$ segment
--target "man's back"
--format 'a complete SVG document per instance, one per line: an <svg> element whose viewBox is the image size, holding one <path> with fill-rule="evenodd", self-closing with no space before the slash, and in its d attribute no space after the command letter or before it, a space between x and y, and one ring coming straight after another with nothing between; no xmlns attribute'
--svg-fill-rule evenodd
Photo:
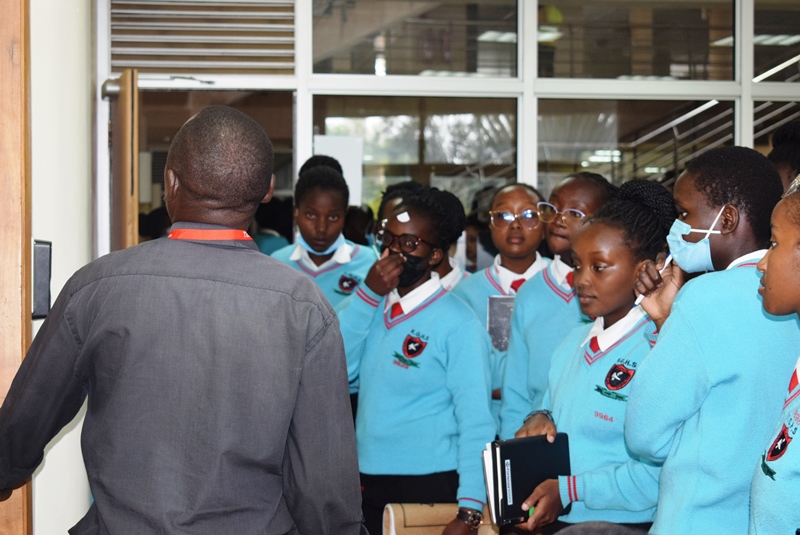
<svg viewBox="0 0 800 535"><path fill-rule="evenodd" d="M95 502L74 533L288 533L296 526L300 533L359 533L361 520L358 476L343 349L336 316L313 283L297 272L258 252L252 241L193 241L162 239L104 257L78 272L67 284L24 363L0 418L2 426L20 422L0 443L0 457L10 459L13 466L35 466L51 434L71 419L88 389L89 403L82 440L84 458ZM0 466L0 488L10 478ZM209 225L180 224L183 228L215 228Z"/></svg>

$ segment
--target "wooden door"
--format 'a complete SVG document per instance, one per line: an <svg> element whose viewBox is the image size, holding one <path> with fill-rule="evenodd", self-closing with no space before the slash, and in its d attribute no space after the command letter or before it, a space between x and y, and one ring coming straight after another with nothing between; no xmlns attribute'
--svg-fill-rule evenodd
<svg viewBox="0 0 800 535"><path fill-rule="evenodd" d="M0 23L0 97L0 192L0 402L4 401L11 382L30 344L32 319L31 314L31 185L30 104L30 49L28 0L4 1ZM0 503L0 533L7 535L27 535L31 533L31 483L15 491L9 499Z"/></svg>
<svg viewBox="0 0 800 535"><path fill-rule="evenodd" d="M111 153L111 251L119 250L138 244L138 215L139 195L138 172L138 120L139 116L138 79L138 71L130 69L124 71L118 82L120 91L111 98L110 131Z"/></svg>

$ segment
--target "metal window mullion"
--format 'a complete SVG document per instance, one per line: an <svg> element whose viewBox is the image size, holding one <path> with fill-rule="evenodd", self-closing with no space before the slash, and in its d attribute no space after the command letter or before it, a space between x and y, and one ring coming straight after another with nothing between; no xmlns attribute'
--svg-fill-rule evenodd
<svg viewBox="0 0 800 535"><path fill-rule="evenodd" d="M139 42L146 43L152 42L159 43L186 43L190 44L203 43L226 44L260 44L271 45L294 44L294 37L246 36L215 36L193 35L155 35L143 34L139 35L133 34L118 34L111 37L111 43Z"/></svg>
<svg viewBox="0 0 800 535"><path fill-rule="evenodd" d="M294 51L283 49L253 49L231 48L170 48L130 47L112 47L111 50L112 55L118 55L133 56L137 55L148 56L185 56L189 57L202 56L258 57L294 57Z"/></svg>
<svg viewBox="0 0 800 535"><path fill-rule="evenodd" d="M755 0L735 0L735 39L736 81L740 83L741 93L735 103L735 113L734 144L753 148L754 140L754 105L753 101L754 51L754 36Z"/></svg>

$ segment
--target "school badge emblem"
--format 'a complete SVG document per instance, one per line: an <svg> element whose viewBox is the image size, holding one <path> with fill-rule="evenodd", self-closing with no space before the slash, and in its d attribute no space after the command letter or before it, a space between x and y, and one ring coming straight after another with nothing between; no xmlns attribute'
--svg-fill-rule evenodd
<svg viewBox="0 0 800 535"><path fill-rule="evenodd" d="M410 334L406 336L403 345L402 354L395 351L393 356L395 364L403 368L408 369L409 367L418 368L420 367L420 363L416 361L412 360L421 355L428 343L420 338L421 337Z"/></svg>
<svg viewBox="0 0 800 535"><path fill-rule="evenodd" d="M420 355L426 347L427 343L422 341L420 338L409 335L405 338L403 350L404 355L408 358L414 358Z"/></svg>
<svg viewBox="0 0 800 535"><path fill-rule="evenodd" d="M621 364L615 364L609 371L605 380L605 384L608 389L613 391L620 390L627 385L635 374L635 370L632 370Z"/></svg>
<svg viewBox="0 0 800 535"><path fill-rule="evenodd" d="M348 295L353 292L358 285L360 281L352 277L346 275L342 275L339 280L338 285L337 293Z"/></svg>
<svg viewBox="0 0 800 535"><path fill-rule="evenodd" d="M766 461L774 461L782 457L786 451L790 442L794 439L789 435L789 431L785 425L783 425L775 440L772 444L766 456Z"/></svg>

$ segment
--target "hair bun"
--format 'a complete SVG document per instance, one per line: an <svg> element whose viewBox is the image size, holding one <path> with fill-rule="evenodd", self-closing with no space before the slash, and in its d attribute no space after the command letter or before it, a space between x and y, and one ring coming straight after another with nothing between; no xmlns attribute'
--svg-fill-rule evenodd
<svg viewBox="0 0 800 535"><path fill-rule="evenodd" d="M618 189L617 200L634 202L642 205L652 212L664 229L667 230L671 227L676 217L676 211L674 202L671 194L665 187L656 182L644 179L636 179L623 183Z"/></svg>

